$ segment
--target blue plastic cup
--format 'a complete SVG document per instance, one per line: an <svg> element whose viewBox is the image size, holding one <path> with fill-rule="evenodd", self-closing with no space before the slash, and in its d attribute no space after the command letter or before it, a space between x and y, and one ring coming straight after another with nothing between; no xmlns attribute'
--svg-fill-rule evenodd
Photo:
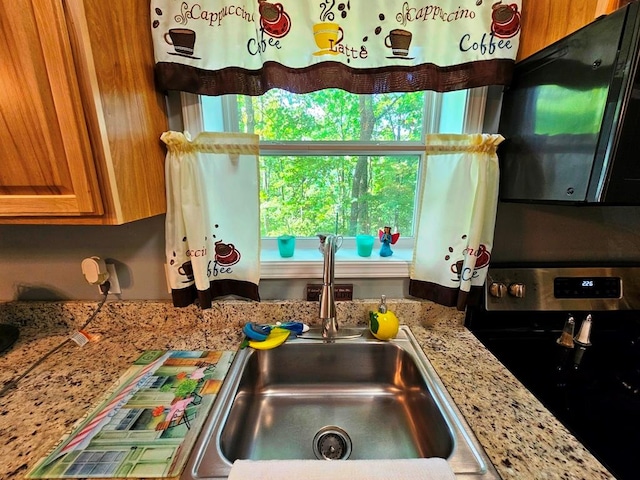
<svg viewBox="0 0 640 480"><path fill-rule="evenodd" d="M371 235L361 234L356 236L357 254L362 257L367 257L371 256L374 243L375 237Z"/></svg>
<svg viewBox="0 0 640 480"><path fill-rule="evenodd" d="M278 244L278 248L280 256L284 258L288 258L293 256L295 248L295 237L291 235L282 235L277 238Z"/></svg>

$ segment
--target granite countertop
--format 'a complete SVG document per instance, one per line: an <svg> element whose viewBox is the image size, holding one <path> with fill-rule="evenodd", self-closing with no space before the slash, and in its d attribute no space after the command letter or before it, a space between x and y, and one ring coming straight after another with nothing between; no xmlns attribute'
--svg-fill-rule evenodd
<svg viewBox="0 0 640 480"><path fill-rule="evenodd" d="M195 306L179 309L166 302L107 302L86 330L100 338L80 348L70 341L43 361L0 399L0 478L7 480L21 478L80 418L84 416L142 352L152 349L195 350L236 350L242 338L241 327L247 320L269 323L281 320L300 320L312 324L317 324L317 302L259 302L224 301L214 304L212 309L204 311ZM614 478L482 345L462 324L463 313L428 302L387 299L388 307L395 311L402 323L409 325L450 394L503 479L581 479L597 480ZM36 360L67 338L92 315L96 302L10 302L0 305L0 321L20 326L20 338L14 347L0 356L0 386L24 372ZM340 322L347 325L367 325L368 311L377 308L377 301L338 302L337 311Z"/></svg>

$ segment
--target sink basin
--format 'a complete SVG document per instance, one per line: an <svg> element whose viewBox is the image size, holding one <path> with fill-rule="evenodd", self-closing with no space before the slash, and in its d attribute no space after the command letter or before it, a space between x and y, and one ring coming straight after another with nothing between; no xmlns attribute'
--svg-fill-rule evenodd
<svg viewBox="0 0 640 480"><path fill-rule="evenodd" d="M500 478L446 391L408 327L402 326L396 339L381 343L364 330L359 338L341 339L331 343L311 338L298 337L272 350L239 350L229 371L182 476L183 480L226 478L235 459L306 459L335 460L439 457L447 459L458 478L493 479Z"/></svg>

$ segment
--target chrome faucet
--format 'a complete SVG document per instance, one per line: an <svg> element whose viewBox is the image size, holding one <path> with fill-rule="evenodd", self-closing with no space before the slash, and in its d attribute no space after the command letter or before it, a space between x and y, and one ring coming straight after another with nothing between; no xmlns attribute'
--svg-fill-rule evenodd
<svg viewBox="0 0 640 480"><path fill-rule="evenodd" d="M337 337L339 328L336 316L336 310L334 292L335 268L335 254L342 244L342 236L319 234L320 242L319 250L323 253L324 258L323 271L323 283L320 296L319 309L319 317L322 322L322 338L331 340Z"/></svg>

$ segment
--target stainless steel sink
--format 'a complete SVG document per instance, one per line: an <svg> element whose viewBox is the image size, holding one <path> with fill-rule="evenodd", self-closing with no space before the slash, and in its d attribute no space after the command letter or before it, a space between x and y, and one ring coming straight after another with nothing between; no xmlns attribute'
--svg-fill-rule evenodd
<svg viewBox="0 0 640 480"><path fill-rule="evenodd" d="M235 459L310 459L331 460L439 457L447 459L458 478L495 479L499 477L439 379L408 327L402 326L396 339L382 343L363 330L363 336L328 343L315 339L299 337L271 350L244 349L238 352L199 438L182 477L189 480L226 477Z"/></svg>

